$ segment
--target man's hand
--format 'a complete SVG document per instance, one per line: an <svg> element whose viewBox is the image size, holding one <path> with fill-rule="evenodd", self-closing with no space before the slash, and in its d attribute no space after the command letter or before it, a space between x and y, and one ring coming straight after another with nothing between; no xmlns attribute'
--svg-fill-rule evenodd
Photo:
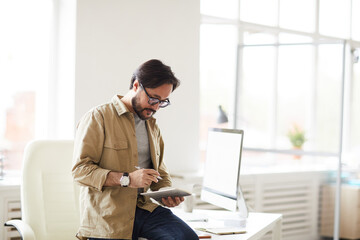
<svg viewBox="0 0 360 240"><path fill-rule="evenodd" d="M134 188L143 188L150 185L153 182L157 183L158 181L157 176L160 176L159 172L153 169L140 169L133 172L129 173L130 179L130 183L129 187Z"/></svg>
<svg viewBox="0 0 360 240"><path fill-rule="evenodd" d="M177 197L171 198L173 197L169 197L167 198L162 198L162 202L165 206L170 207L175 207L179 205L180 203L184 201L184 197Z"/></svg>

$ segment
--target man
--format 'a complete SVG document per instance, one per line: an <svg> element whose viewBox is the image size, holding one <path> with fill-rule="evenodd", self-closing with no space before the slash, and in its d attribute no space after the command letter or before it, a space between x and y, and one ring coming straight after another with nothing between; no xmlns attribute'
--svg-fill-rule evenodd
<svg viewBox="0 0 360 240"><path fill-rule="evenodd" d="M199 239L194 231L168 209L153 202L147 197L140 195L140 191L157 190L163 187L171 186L171 180L163 160L164 146L162 136L153 116L160 108L166 107L170 104L169 95L179 86L179 81L174 75L170 67L165 65L160 60L151 60L142 64L135 72L131 80L130 91L124 96L114 96L111 102L94 108L84 115L78 124L74 148L74 165L72 171L74 180L80 184L80 212L81 224L77 235L79 239L135 239L142 237L149 239L182 239L186 240ZM178 206L184 199L183 197L163 198L161 203L168 207Z"/></svg>

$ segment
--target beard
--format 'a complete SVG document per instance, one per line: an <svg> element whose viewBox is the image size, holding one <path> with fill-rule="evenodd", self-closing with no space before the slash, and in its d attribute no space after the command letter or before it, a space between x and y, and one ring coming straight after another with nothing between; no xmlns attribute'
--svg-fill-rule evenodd
<svg viewBox="0 0 360 240"><path fill-rule="evenodd" d="M146 120L152 117L156 112L155 110L148 108L143 108L141 107L139 97L137 93L135 96L136 97L133 97L131 101L132 105L132 107L140 119L145 120ZM150 114L146 114L149 112L150 112Z"/></svg>

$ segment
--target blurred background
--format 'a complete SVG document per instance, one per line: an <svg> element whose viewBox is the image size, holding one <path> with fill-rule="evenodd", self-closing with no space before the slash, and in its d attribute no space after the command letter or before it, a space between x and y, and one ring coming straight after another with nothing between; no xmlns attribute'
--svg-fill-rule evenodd
<svg viewBox="0 0 360 240"><path fill-rule="evenodd" d="M24 148L32 139L73 139L77 121L90 108L111 100L112 95L126 93L132 73L141 63L151 58L159 58L171 67L182 82L181 87L172 94L172 107L156 114L166 145L166 159L168 167L175 176L194 176L200 183L206 154L207 131L211 127L244 129L244 147L241 172L244 191L249 205L257 211L280 212L284 214L283 239L317 239L332 236L332 223L321 219L334 219L322 213L332 212L335 196L333 189L340 160L342 168L341 182L357 194L359 184L360 162L360 0L200 0L151 1L81 0L0 0L0 179L19 178ZM360 238L360 234L350 235L342 230L343 238ZM358 209L356 199L351 203Z"/></svg>

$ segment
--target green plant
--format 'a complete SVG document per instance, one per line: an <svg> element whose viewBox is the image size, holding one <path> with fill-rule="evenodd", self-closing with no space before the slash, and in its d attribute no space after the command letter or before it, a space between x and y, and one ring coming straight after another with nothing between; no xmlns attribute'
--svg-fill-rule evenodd
<svg viewBox="0 0 360 240"><path fill-rule="evenodd" d="M305 135L305 131L303 130L299 127L295 125L294 125L293 129L292 129L287 133L287 137L288 137L290 141L293 146L293 147L297 148L301 148L304 143L306 140Z"/></svg>

